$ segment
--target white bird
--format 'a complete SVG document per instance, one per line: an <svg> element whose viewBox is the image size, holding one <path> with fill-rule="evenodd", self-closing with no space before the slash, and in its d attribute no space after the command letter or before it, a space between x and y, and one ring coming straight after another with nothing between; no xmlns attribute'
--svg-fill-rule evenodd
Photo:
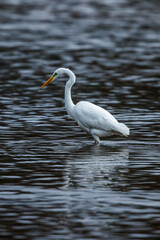
<svg viewBox="0 0 160 240"><path fill-rule="evenodd" d="M65 87L65 106L68 113L78 124L82 129L92 135L96 143L100 144L100 137L103 137L113 135L121 135L127 137L129 136L129 132L130 132L129 128L124 124L123 123L119 123L108 111L96 105L86 101L81 101L79 102L75 105L72 100L71 95L71 89L76 80L75 74L69 69L65 68L58 68L47 81L43 84L42 88L48 84L55 80L60 76L65 75L63 74L68 75L69 79L66 84Z"/></svg>

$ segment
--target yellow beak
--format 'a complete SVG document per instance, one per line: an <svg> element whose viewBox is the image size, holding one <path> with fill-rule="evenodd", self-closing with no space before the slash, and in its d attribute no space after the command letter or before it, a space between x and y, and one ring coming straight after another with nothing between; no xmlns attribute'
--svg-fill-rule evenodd
<svg viewBox="0 0 160 240"><path fill-rule="evenodd" d="M54 73L41 87L41 89L50 83L54 77Z"/></svg>

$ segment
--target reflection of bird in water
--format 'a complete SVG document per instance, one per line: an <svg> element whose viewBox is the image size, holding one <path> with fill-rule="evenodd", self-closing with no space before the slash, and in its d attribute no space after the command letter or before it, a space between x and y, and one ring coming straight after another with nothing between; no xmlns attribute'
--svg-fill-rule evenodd
<svg viewBox="0 0 160 240"><path fill-rule="evenodd" d="M128 147L112 146L95 146L88 145L78 149L74 148L70 151L71 153L66 153L66 159L67 159L65 167L65 173L66 185L71 186L88 186L96 188L96 187L101 188L106 187L123 189L127 187L128 175L128 166L129 152Z"/></svg>
<svg viewBox="0 0 160 240"><path fill-rule="evenodd" d="M72 102L71 93L71 88L75 82L76 78L74 74L71 70L64 68L58 68L52 75L41 88L42 88L62 75L65 74L69 76L69 80L67 82L65 86L65 103L66 109L68 113L78 124L82 129L92 135L96 143L100 143L100 139L98 138L113 135L121 135L127 137L129 134L129 129L125 124L121 123L118 122L108 111L100 107L86 101L81 101L76 104L76 105Z"/></svg>

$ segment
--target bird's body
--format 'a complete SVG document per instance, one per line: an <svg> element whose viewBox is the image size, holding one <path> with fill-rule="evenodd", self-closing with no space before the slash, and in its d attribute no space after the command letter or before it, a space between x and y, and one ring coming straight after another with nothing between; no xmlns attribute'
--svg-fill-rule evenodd
<svg viewBox="0 0 160 240"><path fill-rule="evenodd" d="M78 124L81 128L82 129L92 135L92 136L95 140L96 143L100 143L100 139L98 138L113 135L122 135L127 137L129 134L129 129L125 124L121 123L118 122L108 111L96 105L86 101L81 101L79 102L75 105L72 100L71 95L71 88L75 82L76 79L74 74L71 70L64 68L60 68L55 71L51 77L41 88L42 88L49 83L54 80L59 76L63 74L67 74L69 77L69 79L66 84L65 89L65 106L68 113Z"/></svg>

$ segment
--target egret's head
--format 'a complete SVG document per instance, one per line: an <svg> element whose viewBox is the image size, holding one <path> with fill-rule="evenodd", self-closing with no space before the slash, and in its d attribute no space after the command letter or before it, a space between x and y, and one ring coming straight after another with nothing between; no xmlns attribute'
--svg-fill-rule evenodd
<svg viewBox="0 0 160 240"><path fill-rule="evenodd" d="M50 83L55 80L60 76L64 74L66 71L65 70L67 69L63 68L58 68L51 76L42 86L41 89Z"/></svg>

